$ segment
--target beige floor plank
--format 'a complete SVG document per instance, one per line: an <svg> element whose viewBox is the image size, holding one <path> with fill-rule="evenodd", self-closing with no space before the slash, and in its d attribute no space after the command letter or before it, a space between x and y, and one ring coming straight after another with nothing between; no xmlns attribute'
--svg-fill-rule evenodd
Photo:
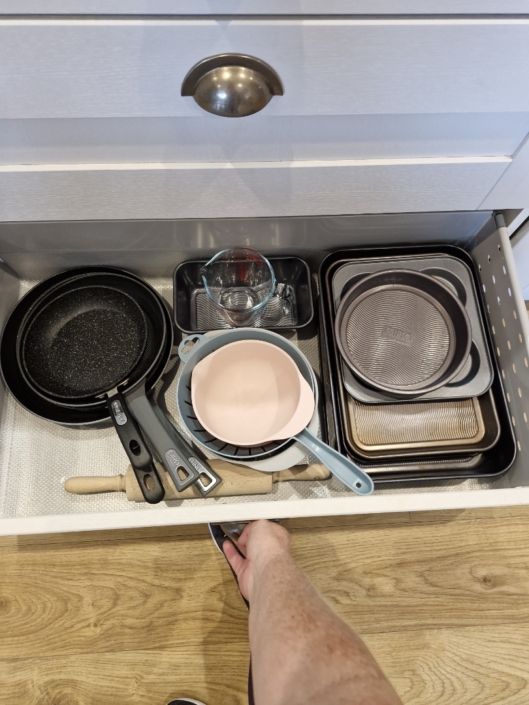
<svg viewBox="0 0 529 705"><path fill-rule="evenodd" d="M457 510L421 511L410 513L410 523L437 523L459 521L471 521L479 519L488 519L525 518L529 520L529 505L519 505L521 506L470 509Z"/></svg>
<svg viewBox="0 0 529 705"><path fill-rule="evenodd" d="M246 619L242 604L224 560L209 539L155 539L97 544L34 546L20 551L0 550L0 658L104 651L161 649L201 643L204 632L209 632L214 624L221 621L224 644L228 649L231 641L239 641L246 632Z"/></svg>
<svg viewBox="0 0 529 705"><path fill-rule="evenodd" d="M366 635L366 641L406 705L524 705L529 702L529 624L519 625L426 631L392 634Z"/></svg>
<svg viewBox="0 0 529 705"><path fill-rule="evenodd" d="M423 525L404 525L389 527L366 527L354 530L337 529L294 532L293 551L299 563L336 610L350 622L366 632L379 632L499 624L529 621L529 550L527 522L522 518Z"/></svg>
<svg viewBox="0 0 529 705"><path fill-rule="evenodd" d="M137 529L111 530L73 532L0 537L0 549L5 548L23 549L31 546L61 544L75 547L81 544L124 541L152 540L170 538L181 538L185 539L209 536L208 527L204 524L155 527L148 527Z"/></svg>
<svg viewBox="0 0 529 705"><path fill-rule="evenodd" d="M22 549L3 548L0 552L0 658L103 651L178 648L190 639L194 644L211 620L225 619L226 640L238 640L246 627L240 599L232 585L226 565L208 538L186 539L160 538L66 546L58 544L27 546ZM526 521L518 519L421 525L406 525L293 530L293 554L338 613L366 633L499 624L529 621L529 553Z"/></svg>
<svg viewBox="0 0 529 705"><path fill-rule="evenodd" d="M206 639L202 645L174 650L118 652L101 654L81 654L73 656L0 661L1 704L7 705L164 705L176 697L186 696L201 700L210 705L247 705L248 650L246 643L230 643L229 649L223 649L218 639L208 643Z"/></svg>
<svg viewBox="0 0 529 705"><path fill-rule="evenodd" d="M368 526L390 526L410 523L410 513L406 512L374 514L304 518L282 520L281 523L290 530L325 528L349 528L353 529Z"/></svg>
<svg viewBox="0 0 529 705"><path fill-rule="evenodd" d="M152 535L148 533L100 541L45 543L18 542L0 547L0 705L97 705L140 703L160 705L183 690L210 705L244 704L247 650L247 613L224 561L207 536ZM292 526L294 556L323 595L345 619L362 633L408 705L526 705L529 676L529 544L526 516L487 515L486 519L409 522L405 514L398 524L342 524L316 527Z"/></svg>
<svg viewBox="0 0 529 705"><path fill-rule="evenodd" d="M201 645L175 650L122 652L0 661L0 681L2 685L2 705L55 705L62 703L85 705L163 705L180 694L204 700L209 705L241 705L246 703L246 684L248 653L246 642L232 643L229 650L223 649L214 641L207 640ZM403 699L404 705L522 705L529 701L529 625L512 625L501 628L454 629L371 635L365 635L366 642Z"/></svg>

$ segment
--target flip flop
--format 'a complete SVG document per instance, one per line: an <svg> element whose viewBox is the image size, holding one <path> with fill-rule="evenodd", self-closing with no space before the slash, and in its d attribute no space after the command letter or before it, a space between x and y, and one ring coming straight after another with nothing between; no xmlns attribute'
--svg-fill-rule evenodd
<svg viewBox="0 0 529 705"><path fill-rule="evenodd" d="M207 524L212 538L220 552L224 555L222 547L223 544L226 539L230 540L240 553L237 544L238 539L249 522L226 522L219 524Z"/></svg>
<svg viewBox="0 0 529 705"><path fill-rule="evenodd" d="M234 546L240 555L244 558L244 556L238 547L237 541L248 522L235 523L235 522L230 523L226 522L221 524L207 524L212 538L218 549L225 559L230 569L238 587L238 581L237 577L225 555L223 549L223 545L226 540L229 540ZM242 598L249 610L249 603L240 592Z"/></svg>

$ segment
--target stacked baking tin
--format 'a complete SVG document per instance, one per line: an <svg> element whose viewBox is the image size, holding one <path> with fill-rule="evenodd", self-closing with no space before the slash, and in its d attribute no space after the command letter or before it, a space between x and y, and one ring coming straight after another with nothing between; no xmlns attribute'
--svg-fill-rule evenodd
<svg viewBox="0 0 529 705"><path fill-rule="evenodd" d="M442 245L437 250L398 248L385 252L364 250L333 253L323 261L320 271L325 354L328 358L337 440L340 449L382 479L446 478L456 476L488 476L506 471L515 453L511 427L502 387L490 349L490 342L472 260L463 250ZM409 272L412 280L419 273L442 284L464 308L470 328L470 348L458 373L441 386L425 392L391 392L371 383L349 357L360 356L367 367L376 368L385 354L384 366L391 365L390 350L406 364L417 364L411 351L406 348L408 332L402 326L392 325L392 315L383 316L374 304L393 306L398 319L398 302L392 300L393 292L391 285L362 312L347 304L350 298L369 277L375 284L390 272L399 272L403 282ZM366 339L371 320L386 322L372 340ZM376 347L378 337L392 338ZM427 354L436 354L438 346L432 345ZM430 296L433 316L437 302ZM354 336L359 326L364 326L362 334ZM345 307L347 319L343 320Z"/></svg>

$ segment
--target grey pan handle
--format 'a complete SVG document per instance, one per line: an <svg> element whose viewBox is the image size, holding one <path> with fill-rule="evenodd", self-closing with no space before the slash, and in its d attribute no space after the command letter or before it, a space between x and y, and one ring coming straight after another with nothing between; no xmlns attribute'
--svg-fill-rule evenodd
<svg viewBox="0 0 529 705"><path fill-rule="evenodd" d="M172 436L161 422L147 398L144 385L140 386L134 390L126 393L127 404L142 430L149 439L174 483L178 491L181 491L197 481L199 473L193 462L194 452L182 452L187 445L182 439L182 444L176 442L176 438Z"/></svg>
<svg viewBox="0 0 529 705"><path fill-rule="evenodd" d="M309 430L305 429L295 436L294 438L314 454L331 472L336 477L351 490L360 495L368 495L372 493L374 489L374 484L371 478L360 468L350 460L333 449L314 435Z"/></svg>
<svg viewBox="0 0 529 705"><path fill-rule="evenodd" d="M199 474L195 484L200 493L205 497L222 482L222 478L215 472L208 462L199 458L192 447L171 423L162 411L158 405L154 404L153 407L155 413L173 439L175 445L183 456L188 458Z"/></svg>

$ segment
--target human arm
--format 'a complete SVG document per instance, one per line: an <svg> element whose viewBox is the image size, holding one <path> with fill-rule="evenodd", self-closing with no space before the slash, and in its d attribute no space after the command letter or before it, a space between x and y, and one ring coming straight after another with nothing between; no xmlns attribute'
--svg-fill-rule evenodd
<svg viewBox="0 0 529 705"><path fill-rule="evenodd" d="M237 544L245 557L241 556L230 542L225 542L224 551L238 578L241 591L250 603L249 627L254 689L256 705L400 705L400 700L360 637L331 610L290 556L290 536L282 526L265 521L258 521L247 526Z"/></svg>

